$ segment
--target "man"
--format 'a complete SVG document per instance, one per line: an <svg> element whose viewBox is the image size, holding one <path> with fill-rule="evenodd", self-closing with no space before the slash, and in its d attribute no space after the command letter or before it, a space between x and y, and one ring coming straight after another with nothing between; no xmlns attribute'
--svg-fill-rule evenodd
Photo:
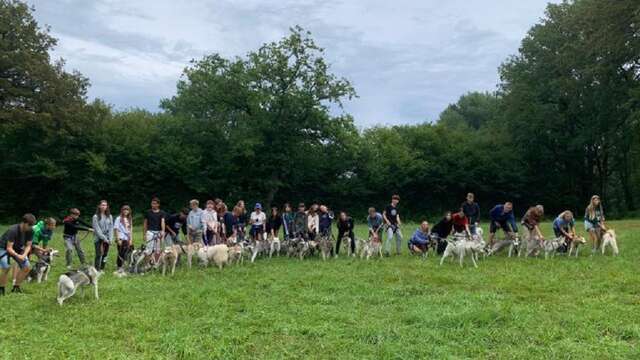
<svg viewBox="0 0 640 360"><path fill-rule="evenodd" d="M71 208L68 215L63 220L64 227L63 232L63 239L65 243L65 252L66 266L69 271L72 267L72 257L74 248L78 256L82 266L86 264L84 251L82 249L80 240L77 235L78 231L82 231L93 232L92 226L79 218L81 212L76 208Z"/></svg>
<svg viewBox="0 0 640 360"><path fill-rule="evenodd" d="M464 233L470 238L472 233L470 229L469 220L465 214L463 209L461 207L460 210L452 215L451 219L453 227L453 231L456 233Z"/></svg>
<svg viewBox="0 0 640 360"><path fill-rule="evenodd" d="M52 237L57 223L54 218L49 217L43 220L38 221L33 227L32 251L38 258L49 251L48 244Z"/></svg>
<svg viewBox="0 0 640 360"><path fill-rule="evenodd" d="M338 256L342 240L345 236L349 238L349 244L352 254L355 258L355 237L354 230L355 226L354 221L345 211L342 211L339 216L337 223L338 231L338 235L335 252L336 256Z"/></svg>
<svg viewBox="0 0 640 360"><path fill-rule="evenodd" d="M204 228L203 224L202 219L203 210L199 206L199 202L196 198L190 201L190 211L187 218L187 241L189 245L195 242L203 243L203 234Z"/></svg>
<svg viewBox="0 0 640 360"><path fill-rule="evenodd" d="M400 199L399 195L393 195L391 202L385 209L383 213L383 217L384 221L387 226L387 238L385 244L385 255L389 257L391 250L391 242L395 234L396 242L396 254L400 255L401 251L402 235L400 230L401 222L399 213L397 207L399 203Z"/></svg>
<svg viewBox="0 0 640 360"><path fill-rule="evenodd" d="M15 278L15 282L11 292L14 293L22 293L20 286L30 271L30 265L28 255L31 250L33 234L32 228L36 222L35 217L31 214L25 214L22 219L21 223L10 226L4 234L0 238L0 296L4 296L11 260L15 261L20 270Z"/></svg>
<svg viewBox="0 0 640 360"><path fill-rule="evenodd" d="M372 237L375 233L379 239L383 238L382 237L382 233L384 221L382 214L376 211L375 207L370 207L368 210L367 222L368 226L369 236Z"/></svg>
<svg viewBox="0 0 640 360"><path fill-rule="evenodd" d="M298 211L294 214L293 227L292 232L294 237L301 237L306 240L307 228L307 217L306 208L304 203L300 203L298 206Z"/></svg>
<svg viewBox="0 0 640 360"><path fill-rule="evenodd" d="M251 232L252 239L255 241L259 241L264 240L263 235L266 231L266 216L264 212L262 212L262 207L260 203L256 203L253 211L250 216Z"/></svg>
<svg viewBox="0 0 640 360"><path fill-rule="evenodd" d="M479 206L475 201L475 195L472 193L468 193L465 202L463 202L461 206L465 216L468 217L471 234L476 235L476 230L479 225L480 210Z"/></svg>
<svg viewBox="0 0 640 360"><path fill-rule="evenodd" d="M144 252L146 255L155 254L153 259L156 263L159 259L161 249L161 245L165 235L166 229L166 213L160 209L160 200L155 196L151 201L151 209L146 212L144 216L143 229L143 237L146 241L145 250Z"/></svg>
<svg viewBox="0 0 640 360"><path fill-rule="evenodd" d="M180 232L182 232L184 237L187 233L187 227L186 223L189 210L185 208L183 208L180 213L173 214L167 218L166 223L167 235L165 238L165 246L171 246L175 244L180 243Z"/></svg>
<svg viewBox="0 0 640 360"><path fill-rule="evenodd" d="M491 222L489 232L489 245L491 248L494 244L494 239L496 231L500 228L505 232L505 234L512 238L518 231L513 210L513 206L511 202L507 202L504 204L497 204L490 212L490 216Z"/></svg>

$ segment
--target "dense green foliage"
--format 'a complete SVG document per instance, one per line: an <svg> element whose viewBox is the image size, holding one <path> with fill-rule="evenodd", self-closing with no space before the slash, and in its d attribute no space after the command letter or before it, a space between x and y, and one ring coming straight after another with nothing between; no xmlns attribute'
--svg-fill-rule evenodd
<svg viewBox="0 0 640 360"><path fill-rule="evenodd" d="M1 300L6 310L0 313L3 358L11 359L239 359L432 359L637 359L640 354L640 313L637 308L640 285L637 279L640 244L637 240L638 221L615 221L608 224L617 230L621 254L617 259L608 255L591 257L588 249L582 249L579 258L507 258L504 253L481 261L477 270L468 262L463 270L454 262L447 262L440 268L432 256L425 261L405 254L381 260L332 259L325 262L315 257L302 261L283 258L259 259L253 264L229 267L222 270L179 267L173 277L155 274L119 279L112 275L116 254L110 253L106 272L99 282L101 299L97 302L87 289L84 298L78 294L60 307L55 302L57 278L64 270L62 257L55 260L51 278L45 284L24 284L25 295L8 295ZM51 245L61 250L62 239L58 228ZM366 236L366 227L357 226L356 236ZM83 245L90 258L93 251L90 240ZM551 234L551 224L541 226L546 234ZM407 233L417 225L406 224ZM140 242L136 228L133 241Z"/></svg>
<svg viewBox="0 0 640 360"><path fill-rule="evenodd" d="M609 214L624 215L636 209L640 196L640 3L632 0L577 0L549 6L545 18L528 32L517 55L507 59L500 69L501 83L497 93L469 93L443 111L438 121L411 126L379 127L359 131L340 105L357 95L349 81L333 75L310 34L298 27L278 42L269 43L243 57L227 59L215 53L193 62L178 81L176 96L161 101L162 112L155 114L140 110L116 112L98 100L89 104L85 97L88 81L79 74L65 72L62 61L53 62L48 55L56 41L34 21L29 8L20 1L0 0L0 218L14 218L26 211L59 215L72 205L89 211L103 197L118 205L127 201L139 210L153 194L161 197L166 207L175 209L186 204L187 199L220 197L232 203L239 198L281 205L284 201L322 201L335 208L362 212L370 205L381 207L393 192L402 195L403 215L415 218L457 207L467 190L475 192L485 210L496 201L514 200L519 214L530 204L544 203L550 214L568 208L581 212L592 193L602 194Z"/></svg>

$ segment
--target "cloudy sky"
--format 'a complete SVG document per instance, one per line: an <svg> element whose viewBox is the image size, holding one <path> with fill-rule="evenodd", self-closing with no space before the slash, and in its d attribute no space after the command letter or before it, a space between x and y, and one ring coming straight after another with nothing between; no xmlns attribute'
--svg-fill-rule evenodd
<svg viewBox="0 0 640 360"><path fill-rule="evenodd" d="M275 0L271 1L249 0L93 0L26 0L36 7L36 19L42 24L50 25L52 34L60 40L54 56L65 58L69 70L77 69L91 80L90 96L102 98L119 109L139 107L157 111L160 99L174 95L176 81L189 61L216 52L228 57L242 55L266 42L276 40L286 35L290 26L298 24L311 31L317 42L324 47L333 72L352 81L360 97L346 104L346 111L354 116L358 125L364 127L380 124L409 124L435 120L444 108L468 91L494 90L498 81L497 68L506 57L517 52L520 41L528 29L543 16L547 0L420 0Z"/></svg>

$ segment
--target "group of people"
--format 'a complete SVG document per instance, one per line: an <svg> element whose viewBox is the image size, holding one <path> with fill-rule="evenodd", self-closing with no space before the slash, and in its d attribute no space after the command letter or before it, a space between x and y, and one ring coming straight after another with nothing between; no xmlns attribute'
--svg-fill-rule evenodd
<svg viewBox="0 0 640 360"><path fill-rule="evenodd" d="M281 210L273 206L266 215L261 204L256 202L252 212L248 212L243 201L238 201L230 212L222 199L208 200L205 207L201 208L198 200L190 200L189 206L172 215L161 210L159 198L152 198L149 209L144 214L142 233L144 252L158 258L162 249L173 244L201 242L205 247L232 241L261 241L265 237L279 237L282 228L282 237L289 239L297 238L307 241L331 234L334 220L338 231L334 255L339 255L342 239L348 239L351 253L355 254L356 243L353 218L342 210L336 220L327 205L313 203L308 209L303 202L299 204L295 212L287 202ZM82 221L78 208L71 208L62 220L66 265L71 270L74 251L82 265L87 265L82 245L83 238L92 233L95 250L94 267L100 271L105 269L110 248L115 241L118 254L116 264L119 269L124 266L126 254L133 248L133 224L132 209L127 205L123 205L114 220L107 200L101 200L98 205L90 223ZM10 226L0 238L0 295L4 295L10 269L14 267L12 292L21 292L20 285L27 276L31 265L29 259L32 255L39 258L50 250L49 243L57 226L57 220L49 217L39 221L31 214L25 214L20 223ZM435 239L437 252L442 253L446 247L445 239L454 234L463 234L470 237L476 234L480 221L480 208L471 192L456 212L446 212L443 218L432 228L427 221L423 221L407 242L411 253L422 253L428 251L428 247ZM373 241L384 242L384 254L390 256L395 239L395 254L400 254L403 241L401 229L402 224L398 207L400 200L399 195L393 195L390 202L381 213L369 207L367 219L369 238ZM489 247L494 244L496 231L502 229L508 237L518 233L512 202L494 206L489 213ZM601 230L605 229L605 217L600 199L597 195L592 197L586 209L584 219L585 229L589 234L595 251L600 239ZM539 226L545 215L542 204L528 208L520 223L527 229L530 241L541 241L545 239ZM568 210L561 213L553 222L554 235L565 239L565 250L576 235L574 214ZM82 239L79 235L80 231L86 233Z"/></svg>
<svg viewBox="0 0 640 360"><path fill-rule="evenodd" d="M476 234L480 221L480 208L473 193L468 193L466 199L456 212L446 212L441 220L432 229L427 221L423 221L420 226L411 237L408 244L411 252L422 253L426 251L429 244L435 244L438 253L442 254L446 246L446 238L453 234L462 234L470 238ZM502 230L508 238L513 239L518 232L518 228L512 202L507 202L494 206L489 212L489 232L488 247L493 248L498 230ZM592 253L597 250L602 239L602 235L606 229L604 212L600 197L594 194L585 210L584 219L584 227L590 238L592 245ZM545 238L540 228L540 224L545 217L544 208L541 204L528 208L520 222L526 230L527 248L531 255L537 255ZM561 238L565 241L558 251L566 252L577 235L575 218L573 212L569 210L565 210L556 217L552 223L552 227L555 238Z"/></svg>

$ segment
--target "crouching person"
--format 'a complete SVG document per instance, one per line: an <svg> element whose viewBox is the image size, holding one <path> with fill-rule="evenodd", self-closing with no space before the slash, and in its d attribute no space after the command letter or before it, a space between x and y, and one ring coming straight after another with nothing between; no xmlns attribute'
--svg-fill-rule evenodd
<svg viewBox="0 0 640 360"><path fill-rule="evenodd" d="M54 218L49 217L44 220L40 220L33 226L32 230L33 234L32 245L32 254L35 254L39 258L45 254L50 250L48 244L52 237L57 223Z"/></svg>
<svg viewBox="0 0 640 360"><path fill-rule="evenodd" d="M0 238L0 296L4 296L11 260L15 261L18 267L14 285L11 293L22 293L20 286L30 271L30 265L28 255L31 250L33 233L32 228L36 222L35 217L31 214L25 214L22 219L21 223L10 226L4 234Z"/></svg>
<svg viewBox="0 0 640 360"><path fill-rule="evenodd" d="M426 255L428 250L428 246L430 241L430 230L428 221L423 221L418 229L414 233L410 239L408 244L410 252L415 254Z"/></svg>
<svg viewBox="0 0 640 360"><path fill-rule="evenodd" d="M575 221L572 211L566 210L559 215L553 222L553 227L554 233L557 238L562 237L564 238L565 242L558 250L558 251L563 253L567 252L571 243L576 235L575 230Z"/></svg>
<svg viewBox="0 0 640 360"><path fill-rule="evenodd" d="M544 237L540 229L539 225L544 216L544 209L542 205L537 205L529 208L522 219L521 224L528 230L528 239L526 247L526 256L537 256L544 240Z"/></svg>

